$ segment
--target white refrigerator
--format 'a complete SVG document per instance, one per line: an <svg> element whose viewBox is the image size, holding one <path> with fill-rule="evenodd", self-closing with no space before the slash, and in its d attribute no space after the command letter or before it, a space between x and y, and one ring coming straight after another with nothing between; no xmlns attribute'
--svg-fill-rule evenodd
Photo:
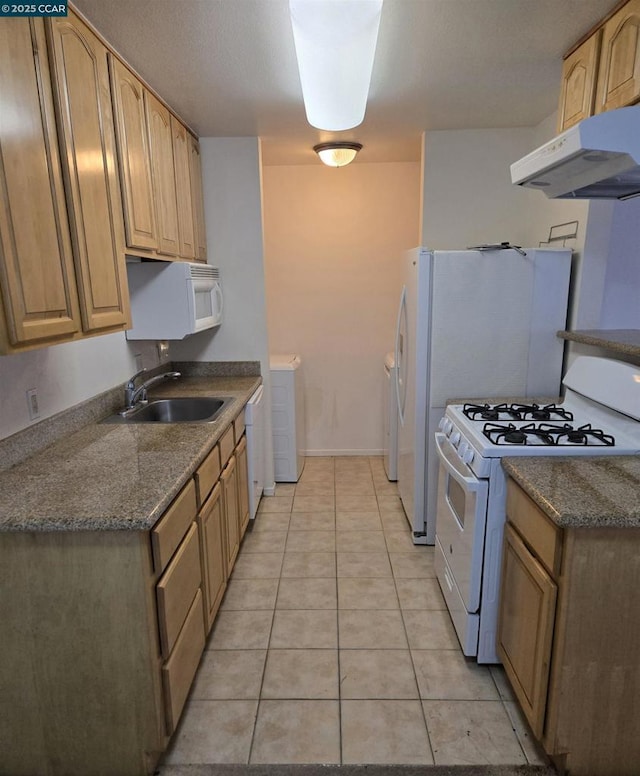
<svg viewBox="0 0 640 776"><path fill-rule="evenodd" d="M560 249L432 251L418 247L406 253L396 333L395 356L399 416L398 443L398 490L416 544L434 544L438 468L434 436L448 399L519 397L557 397L560 391L564 344L555 334L566 326L571 266L571 250Z"/></svg>

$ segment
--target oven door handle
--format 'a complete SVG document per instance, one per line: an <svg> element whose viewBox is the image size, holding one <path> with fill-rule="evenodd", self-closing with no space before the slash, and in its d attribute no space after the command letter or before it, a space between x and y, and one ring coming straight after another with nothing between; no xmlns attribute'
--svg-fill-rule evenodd
<svg viewBox="0 0 640 776"><path fill-rule="evenodd" d="M447 471L461 486L467 492L477 492L483 484L459 458L454 448L443 433L436 432L435 437L437 453L441 463Z"/></svg>

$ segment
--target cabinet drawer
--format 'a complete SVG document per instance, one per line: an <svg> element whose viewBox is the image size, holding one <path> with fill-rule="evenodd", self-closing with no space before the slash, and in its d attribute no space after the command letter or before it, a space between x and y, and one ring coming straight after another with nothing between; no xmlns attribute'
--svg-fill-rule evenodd
<svg viewBox="0 0 640 776"><path fill-rule="evenodd" d="M158 616L162 656L167 659L173 648L195 594L201 583L200 553L197 527L196 523L192 523L185 539L158 583L156 589L158 608Z"/></svg>
<svg viewBox="0 0 640 776"><path fill-rule="evenodd" d="M195 478L197 486L198 504L202 506L218 480L220 476L221 471L219 446L216 444L195 473Z"/></svg>
<svg viewBox="0 0 640 776"><path fill-rule="evenodd" d="M244 411L242 411L233 422L235 438L235 444L238 444L245 430Z"/></svg>
<svg viewBox="0 0 640 776"><path fill-rule="evenodd" d="M555 577L559 576L562 550L562 532L523 491L515 482L509 479L507 489L507 503L506 510L508 519L516 528L524 540L536 555L548 571Z"/></svg>
<svg viewBox="0 0 640 776"><path fill-rule="evenodd" d="M219 443L221 464L223 468L225 466L232 454L235 446L234 439L234 429L232 423L221 438Z"/></svg>
<svg viewBox="0 0 640 776"><path fill-rule="evenodd" d="M154 567L157 572L161 572L166 566L197 514L196 493L194 481L190 480L173 502L151 532Z"/></svg>
<svg viewBox="0 0 640 776"><path fill-rule="evenodd" d="M177 725L199 663L205 644L205 639L201 591L198 589L171 657L162 668L162 675L165 698L165 704L167 731L170 736L173 732Z"/></svg>

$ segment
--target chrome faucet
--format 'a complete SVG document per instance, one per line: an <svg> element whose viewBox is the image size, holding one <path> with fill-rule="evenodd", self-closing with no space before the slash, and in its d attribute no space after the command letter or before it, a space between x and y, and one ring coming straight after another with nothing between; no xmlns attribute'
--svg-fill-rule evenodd
<svg viewBox="0 0 640 776"><path fill-rule="evenodd" d="M159 383L169 379L176 379L180 377L181 373L176 371L164 373L153 377L149 379L136 388L135 383L136 379L148 370L142 369L131 377L125 385L125 409L118 414L126 415L138 405L147 402L147 392L149 388Z"/></svg>

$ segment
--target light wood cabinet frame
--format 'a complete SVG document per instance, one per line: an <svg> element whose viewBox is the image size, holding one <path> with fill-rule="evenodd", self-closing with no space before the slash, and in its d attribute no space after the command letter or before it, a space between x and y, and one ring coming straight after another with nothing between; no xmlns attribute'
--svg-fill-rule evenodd
<svg viewBox="0 0 640 776"><path fill-rule="evenodd" d="M0 352L6 352L58 338L71 339L81 328L76 281L60 159L50 74L43 21L39 19L5 19L0 19L0 80L2 84L2 109L0 113L0 265L0 315L4 312L4 325L0 325Z"/></svg>
<svg viewBox="0 0 640 776"><path fill-rule="evenodd" d="M65 156L64 170L76 265L79 294L84 331L125 329L130 325L129 300L124 251L124 230L115 155L115 135L112 112L106 49L98 39L72 12L66 17L48 19L47 30L60 117L61 134Z"/></svg>
<svg viewBox="0 0 640 776"><path fill-rule="evenodd" d="M110 53L109 62L112 96L117 129L116 133L127 247L156 250L158 243L151 165L151 157L147 130L144 95L145 89L139 80L119 59Z"/></svg>

